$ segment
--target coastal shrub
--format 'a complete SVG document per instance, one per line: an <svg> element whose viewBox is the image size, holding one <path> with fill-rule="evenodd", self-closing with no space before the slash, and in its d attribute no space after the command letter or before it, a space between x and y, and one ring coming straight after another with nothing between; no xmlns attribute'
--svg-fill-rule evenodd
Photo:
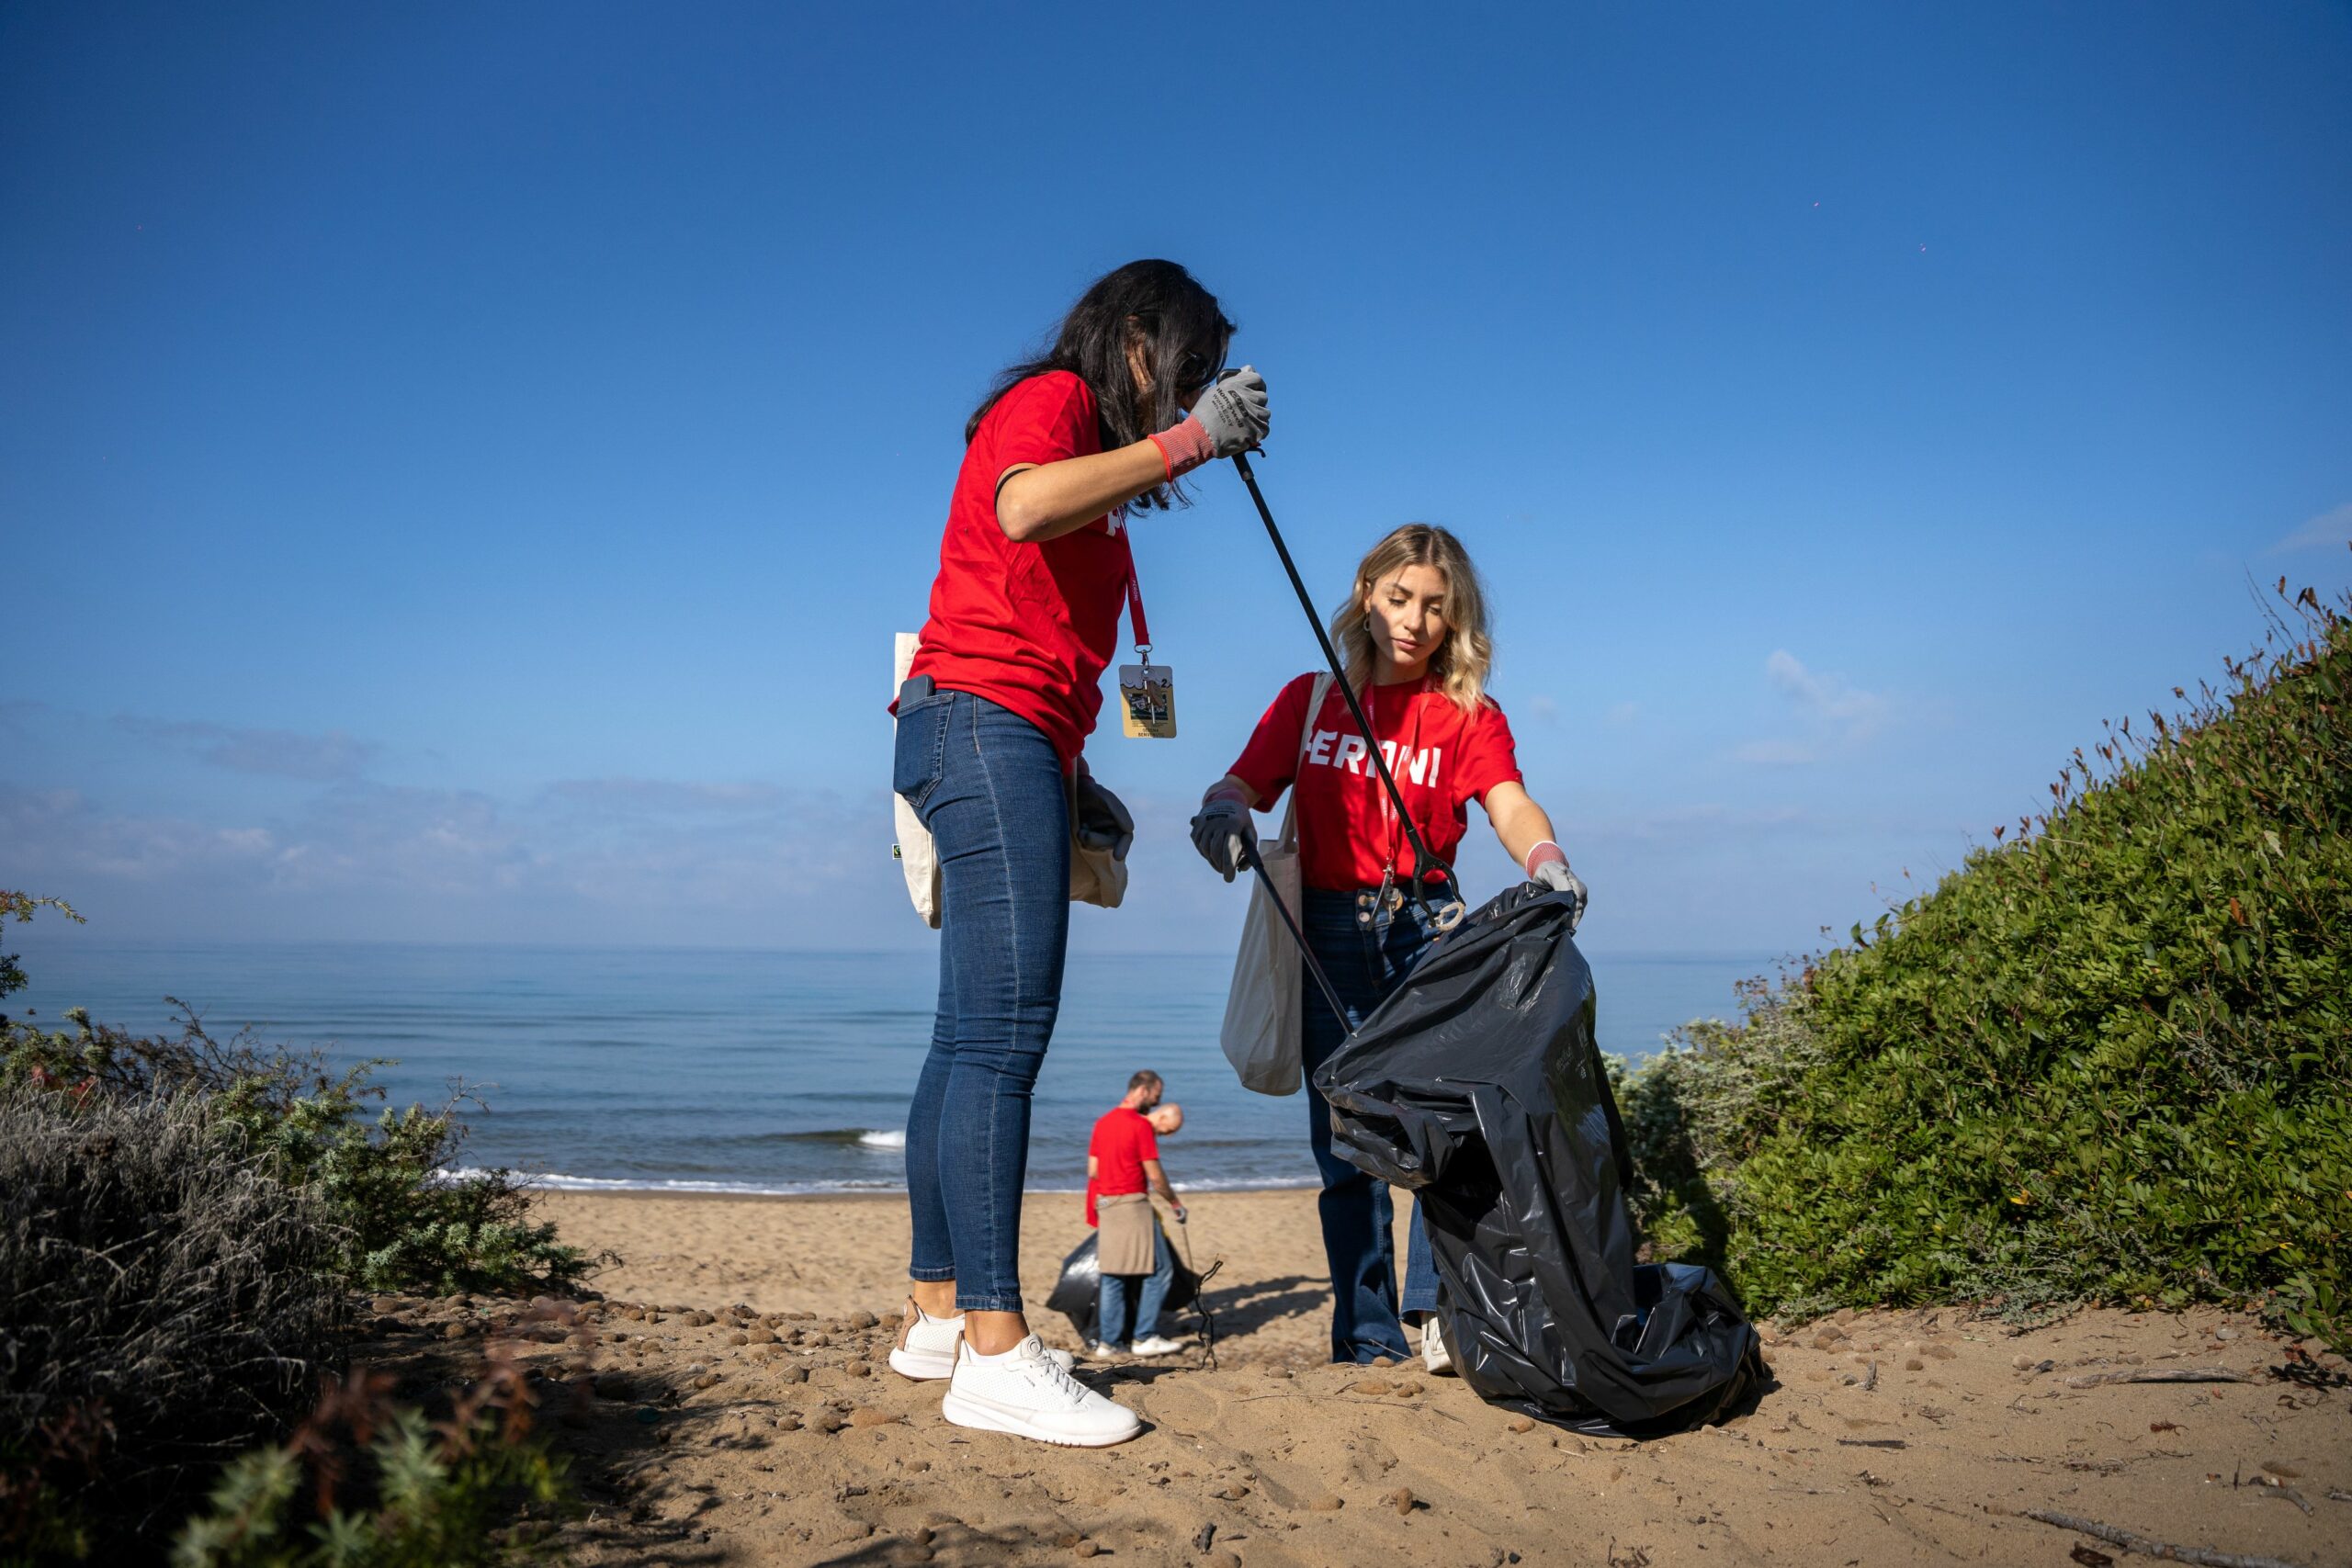
<svg viewBox="0 0 2352 1568"><path fill-rule="evenodd" d="M83 923L83 918L63 901L51 897L35 896L14 890L0 888L0 926L12 919L19 924L29 922L37 910L42 908L53 908L76 923ZM18 955L0 952L0 1001L26 987L28 982ZM6 1015L0 1012L0 1024L6 1023Z"/></svg>
<svg viewBox="0 0 2352 1568"><path fill-rule="evenodd" d="M358 1372L330 1390L287 1443L249 1452L225 1469L204 1510L184 1524L172 1554L174 1568L472 1568L547 1554L556 1517L571 1506L565 1465L531 1430L532 1404L526 1379L512 1361L496 1360L436 1423L419 1410L388 1402L389 1378Z"/></svg>
<svg viewBox="0 0 2352 1568"><path fill-rule="evenodd" d="M2352 621L2308 590L2290 603L2261 650L2135 735L2127 721L2061 773L2049 811L1970 852L1961 867L1779 986L1752 987L1741 1024L1703 1024L1623 1083L1627 1122L1646 1166L1638 1199L1658 1246L1719 1258L1758 1310L1800 1311L1834 1303L1998 1298L2015 1312L2064 1301L2260 1303L2297 1329L2344 1341L2352 1314Z"/></svg>
<svg viewBox="0 0 2352 1568"><path fill-rule="evenodd" d="M28 1557L71 1556L92 1541L90 1499L103 1495L107 1518L125 1528L172 1489L177 1472L221 1460L283 1425L305 1402L345 1324L346 1296L332 1272L339 1244L318 1200L273 1178L263 1160L223 1134L219 1107L188 1094L131 1100L16 1086L0 1087L0 1547Z"/></svg>
<svg viewBox="0 0 2352 1568"><path fill-rule="evenodd" d="M41 1030L21 1021L0 1024L0 1086L23 1083L78 1096L124 1100L194 1094L211 1105L210 1122L229 1143L257 1154L276 1179L314 1195L339 1240L333 1270L357 1290L502 1291L576 1286L592 1263L585 1253L560 1242L554 1225L529 1219L529 1193L503 1170L449 1177L464 1138L453 1107L368 1110L382 1091L368 1083L373 1062L337 1075L326 1071L319 1055L260 1050L243 1036L220 1043L183 1005L178 1036L138 1037L92 1021L80 1008L67 1010L68 1030Z"/></svg>

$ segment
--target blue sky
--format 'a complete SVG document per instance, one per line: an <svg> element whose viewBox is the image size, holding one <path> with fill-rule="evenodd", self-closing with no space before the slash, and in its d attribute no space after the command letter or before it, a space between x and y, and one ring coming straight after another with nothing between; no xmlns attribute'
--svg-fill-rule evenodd
<svg viewBox="0 0 2352 1568"><path fill-rule="evenodd" d="M1845 927L2039 803L2062 755L2259 634L2249 580L2352 584L2352 18L2342 6L1316 8L1115 16L1099 7L0 6L0 557L13 634L0 673L0 881L75 899L96 940L297 937L922 947L887 852L889 633L918 624L969 403L1097 272L1140 254L1179 257L1222 296L1277 412L1261 478L1321 598L1386 527L1419 517L1457 529L1487 570L1522 766L1592 891L1595 951L1790 951ZM1093 761L1142 820L1129 908L1080 918L1082 949L1225 948L1242 900L1192 859L1181 825L1279 683L1316 656L1237 482L1211 470L1193 510L1145 523L1137 547L1160 652L1180 672L1182 739L1097 739ZM1510 868L1474 823L1472 886L1498 887Z"/></svg>

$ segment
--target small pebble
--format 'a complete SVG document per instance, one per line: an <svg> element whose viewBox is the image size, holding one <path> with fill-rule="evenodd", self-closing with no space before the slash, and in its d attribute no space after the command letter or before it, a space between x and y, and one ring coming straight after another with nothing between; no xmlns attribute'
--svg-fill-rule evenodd
<svg viewBox="0 0 2352 1568"><path fill-rule="evenodd" d="M852 1377L865 1378L870 1376L873 1370L871 1364L864 1360L854 1360L846 1364L843 1370Z"/></svg>
<svg viewBox="0 0 2352 1568"><path fill-rule="evenodd" d="M775 1423L776 1429L783 1431L795 1431L802 1429L803 1424L802 1416L796 1413L786 1413L777 1416Z"/></svg>
<svg viewBox="0 0 2352 1568"><path fill-rule="evenodd" d="M751 1340L748 1334L741 1330L731 1333L729 1338L729 1345L739 1347L750 1344Z"/></svg>
<svg viewBox="0 0 2352 1568"><path fill-rule="evenodd" d="M879 1321L876 1314L870 1312L862 1310L853 1314L848 1320L849 1325L854 1329L869 1329L877 1325Z"/></svg>
<svg viewBox="0 0 2352 1568"><path fill-rule="evenodd" d="M1250 1495L1250 1488L1245 1484L1235 1483L1221 1489L1217 1495L1227 1501L1238 1501Z"/></svg>
<svg viewBox="0 0 2352 1568"><path fill-rule="evenodd" d="M466 1337L467 1329L463 1323L452 1322L446 1325L441 1332L441 1337L446 1340L455 1340Z"/></svg>
<svg viewBox="0 0 2352 1568"><path fill-rule="evenodd" d="M1317 1512L1335 1512L1343 1507L1343 1499L1335 1494L1325 1494L1315 1498L1307 1505L1310 1509Z"/></svg>
<svg viewBox="0 0 2352 1568"><path fill-rule="evenodd" d="M1535 1424L1532 1418L1522 1416L1509 1423L1508 1429L1514 1433L1526 1433L1532 1430Z"/></svg>
<svg viewBox="0 0 2352 1568"><path fill-rule="evenodd" d="M1376 1369L1382 1369L1392 1368L1397 1364L1396 1359L1384 1355L1375 1357L1370 1364Z"/></svg>
<svg viewBox="0 0 2352 1568"><path fill-rule="evenodd" d="M1386 1395L1390 1391L1391 1385L1385 1381L1374 1380L1363 1380L1349 1385L1349 1392L1370 1395Z"/></svg>
<svg viewBox="0 0 2352 1568"><path fill-rule="evenodd" d="M808 1367L798 1364L794 1364L781 1368L778 1371L777 1375L781 1381L788 1384L805 1384L808 1380L809 1374Z"/></svg>
<svg viewBox="0 0 2352 1568"><path fill-rule="evenodd" d="M1388 1499L1400 1516L1409 1516L1413 1510L1416 1500L1412 1492L1406 1488L1399 1488L1388 1495Z"/></svg>
<svg viewBox="0 0 2352 1568"><path fill-rule="evenodd" d="M1081 1540L1073 1550L1076 1555L1081 1558L1091 1558L1098 1554L1102 1548L1092 1540Z"/></svg>
<svg viewBox="0 0 2352 1568"><path fill-rule="evenodd" d="M1904 1363L1905 1370L1912 1371L1917 1371L1925 1370L1925 1361L1918 1357L1915 1356L1906 1359Z"/></svg>
<svg viewBox="0 0 2352 1568"><path fill-rule="evenodd" d="M850 1420L851 1426L865 1428L899 1423L903 1418L899 1416L867 1407L861 1407L851 1414Z"/></svg>
<svg viewBox="0 0 2352 1568"><path fill-rule="evenodd" d="M1273 1379L1287 1380L1294 1378L1294 1373L1287 1369L1280 1367L1270 1367L1265 1369L1264 1375Z"/></svg>
<svg viewBox="0 0 2352 1568"><path fill-rule="evenodd" d="M698 1389L706 1389L715 1385L720 1379L719 1374L714 1371L707 1371L693 1379L693 1386Z"/></svg>

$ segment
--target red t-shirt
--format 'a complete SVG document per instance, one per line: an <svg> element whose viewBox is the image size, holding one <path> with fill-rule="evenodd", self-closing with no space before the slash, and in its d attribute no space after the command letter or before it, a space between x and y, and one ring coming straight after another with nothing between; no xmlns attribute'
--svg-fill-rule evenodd
<svg viewBox="0 0 2352 1568"><path fill-rule="evenodd" d="M1329 689L1302 755L1299 740L1315 675L1303 673L1283 688L1229 772L1253 788L1264 807L1294 784L1302 880L1306 886L1340 891L1378 886L1392 859L1400 880L1414 874L1414 856L1338 686ZM1511 732L1502 711L1489 698L1467 715L1427 678L1416 682L1369 689L1361 698L1411 818L1432 854L1452 861L1467 828L1466 806L1498 784L1521 781Z"/></svg>
<svg viewBox="0 0 2352 1568"><path fill-rule="evenodd" d="M927 619L910 674L929 674L939 687L986 698L1034 723L1048 736L1067 770L1080 754L1101 705L1100 676L1116 652L1118 624L1130 562L1125 538L1108 515L1045 543L1016 542L1005 536L996 519L995 492L1005 468L1023 464L1041 465L1102 451L1095 395L1081 377L1057 370L1017 383L988 412L967 449L952 498Z"/></svg>
<svg viewBox="0 0 2352 1568"><path fill-rule="evenodd" d="M1097 1224L1095 1198L1148 1192L1143 1163L1159 1159L1155 1128L1142 1112L1119 1105L1098 1119L1090 1140L1089 1155L1096 1162L1096 1173L1090 1180L1086 1196L1087 1224Z"/></svg>

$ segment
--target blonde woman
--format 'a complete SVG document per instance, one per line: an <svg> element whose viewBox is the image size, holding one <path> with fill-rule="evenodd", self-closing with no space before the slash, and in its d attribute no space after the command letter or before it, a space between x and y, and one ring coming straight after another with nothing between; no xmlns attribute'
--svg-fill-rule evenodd
<svg viewBox="0 0 2352 1568"><path fill-rule="evenodd" d="M1443 896L1438 872L1420 867L1340 693L1329 690L1310 723L1306 707L1321 680L1309 672L1284 685L1228 773L1208 790L1192 829L1199 852L1230 882L1256 832L1250 815L1293 787L1304 894L1303 931L1348 1010L1340 1019L1311 978L1303 988L1303 1055L1309 1080L1310 1145L1322 1179L1318 1213L1333 1285L1332 1359L1347 1363L1408 1356L1395 1279L1389 1190L1332 1153L1329 1106L1312 1086L1312 1072L1397 987L1437 936L1435 911ZM1413 825L1432 856L1451 861L1467 829L1467 805L1480 803L1503 847L1532 880L1586 900L1545 812L1523 787L1509 722L1484 688L1492 656L1480 580L1460 541L1442 527L1413 523L1394 530L1364 557L1329 628ZM1424 1355L1434 1371L1447 1360L1436 1327L1437 1282L1417 1209L1408 1253L1403 1313L1424 1319ZM1428 910L1411 896L1416 880L1427 881Z"/></svg>

